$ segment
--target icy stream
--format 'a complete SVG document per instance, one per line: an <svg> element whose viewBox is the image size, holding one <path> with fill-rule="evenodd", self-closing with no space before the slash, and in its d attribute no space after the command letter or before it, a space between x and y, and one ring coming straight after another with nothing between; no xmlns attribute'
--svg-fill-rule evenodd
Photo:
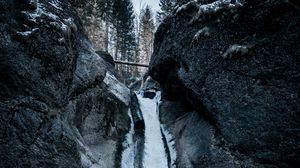
<svg viewBox="0 0 300 168"><path fill-rule="evenodd" d="M158 107L160 100L160 92L156 92L156 96L152 99L148 98L144 98L142 93L137 95L138 100L141 112L143 116L145 126L144 133L144 139L143 150L142 162L141 160L142 165L138 165L134 164L136 158L140 158L135 156L137 147L137 144L134 139L135 135L133 127L135 126L132 123L130 130L126 136L126 140L123 144L124 149L122 155L122 168L132 168L136 167L149 168L173 168L174 163L176 159L176 155L174 155L175 151L173 147L174 145L168 140L171 138L167 131L163 127L160 123L159 118L159 112ZM132 116L129 111L129 115L132 122Z"/></svg>

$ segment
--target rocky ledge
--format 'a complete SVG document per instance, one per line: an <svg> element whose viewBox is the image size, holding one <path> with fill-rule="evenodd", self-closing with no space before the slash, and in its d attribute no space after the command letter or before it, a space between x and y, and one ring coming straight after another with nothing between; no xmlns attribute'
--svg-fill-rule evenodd
<svg viewBox="0 0 300 168"><path fill-rule="evenodd" d="M161 106L161 120L176 137L177 167L209 167L213 168L222 167L295 167L300 164L300 100L299 95L300 65L300 14L299 3L295 1L228 0L206 1L199 0L186 3L179 8L159 26L155 36L154 53L151 59L150 68L150 74L152 78L159 82L163 90L163 102Z"/></svg>

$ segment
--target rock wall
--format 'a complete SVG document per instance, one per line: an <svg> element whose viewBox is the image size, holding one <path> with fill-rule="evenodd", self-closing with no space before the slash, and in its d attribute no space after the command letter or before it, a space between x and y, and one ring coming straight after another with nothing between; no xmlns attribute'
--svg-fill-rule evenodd
<svg viewBox="0 0 300 168"><path fill-rule="evenodd" d="M68 1L54 0L27 0L14 0L10 1L0 0L0 7L0 125L0 167L114 167L115 163L118 141L128 130L129 122L127 114L130 95L130 91L116 79L114 70L112 65L103 60L107 55L96 54L85 34L81 23L75 11Z"/></svg>
<svg viewBox="0 0 300 168"><path fill-rule="evenodd" d="M150 64L150 76L161 84L163 92L163 101L161 107L161 120L169 129L175 137L177 153L177 167L185 167L292 167L299 165L300 155L300 112L299 84L300 78L300 42L300 13L299 4L295 1L280 1L272 0L268 1L248 0L240 1L220 0L218 1L191 1L181 6L159 26L155 36L154 52Z"/></svg>

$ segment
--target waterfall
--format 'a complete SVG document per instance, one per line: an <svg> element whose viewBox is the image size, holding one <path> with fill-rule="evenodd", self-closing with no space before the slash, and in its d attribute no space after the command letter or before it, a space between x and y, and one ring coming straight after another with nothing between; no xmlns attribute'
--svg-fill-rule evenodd
<svg viewBox="0 0 300 168"><path fill-rule="evenodd" d="M168 133L164 126L160 124L159 117L159 112L158 107L160 100L160 92L155 92L155 97L152 99L143 97L143 93L136 94L137 99L143 120L144 124L143 136L137 136L134 130L135 126L134 127L133 115L129 110L129 114L131 121L131 126L129 131L126 136L126 140L123 144L124 149L122 155L122 168L135 168L139 167L146 168L174 168L175 166L176 154L174 146L174 140L171 143L172 135ZM134 141L143 142L142 147L136 142ZM137 157L136 155L142 155ZM137 110L132 110L132 112ZM143 140L136 140L141 139Z"/></svg>
<svg viewBox="0 0 300 168"><path fill-rule="evenodd" d="M144 168L168 168L168 163L166 154L163 141L161 132L160 127L159 117L156 110L157 106L157 101L158 95L153 99L145 98L140 94L139 93L138 97L140 108L142 112L145 124L145 138L143 164Z"/></svg>
<svg viewBox="0 0 300 168"><path fill-rule="evenodd" d="M134 125L130 109L128 111L128 115L130 119L131 124L130 125L130 129L128 133L126 134L126 138L125 142L122 143L124 149L123 150L122 156L122 160L121 164L122 168L134 168L134 154L135 156L134 149L133 137L134 133Z"/></svg>

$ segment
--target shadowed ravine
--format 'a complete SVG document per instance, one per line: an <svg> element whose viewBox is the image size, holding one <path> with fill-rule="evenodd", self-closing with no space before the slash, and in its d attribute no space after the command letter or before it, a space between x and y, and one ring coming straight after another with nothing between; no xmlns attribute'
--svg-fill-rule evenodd
<svg viewBox="0 0 300 168"><path fill-rule="evenodd" d="M133 12L131 0L0 0L0 168L207 168L298 168L300 164L300 0L156 0L157 3L172 2L173 9L166 12L159 25L149 24L156 19L156 13L150 18L151 10L146 8L139 13ZM145 0L144 2L156 2L153 0Z"/></svg>

